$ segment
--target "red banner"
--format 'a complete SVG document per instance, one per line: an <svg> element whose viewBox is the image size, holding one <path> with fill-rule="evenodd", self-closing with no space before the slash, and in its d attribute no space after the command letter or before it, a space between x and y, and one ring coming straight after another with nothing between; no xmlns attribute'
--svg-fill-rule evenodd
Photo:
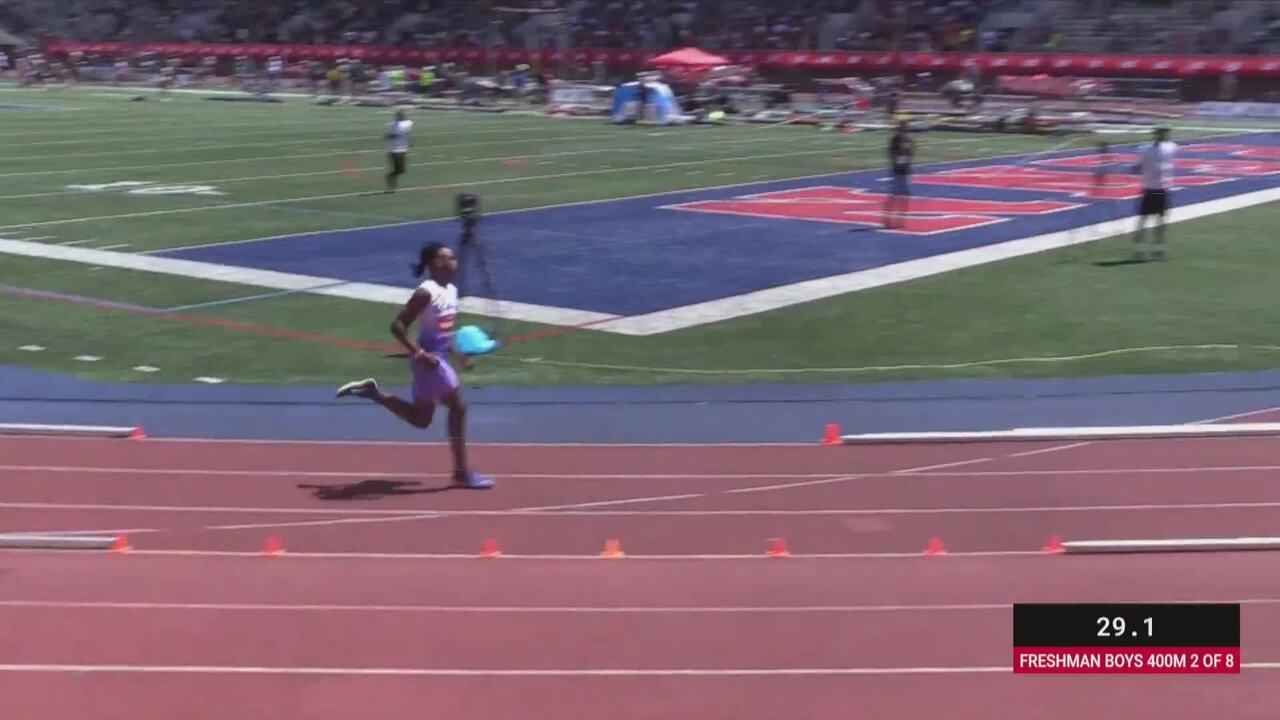
<svg viewBox="0 0 1280 720"><path fill-rule="evenodd" d="M1241 76L1280 78L1280 58L1273 56L1157 55L1102 55L888 52L806 52L757 50L720 53L734 63L782 69L884 72L958 71L971 65L1002 75L1174 77L1216 76L1231 71ZM164 43L139 44L104 42L50 41L45 50L56 55L78 50L87 54L118 54L124 52L152 52L170 56L267 57L278 54L291 60L353 58L372 63L497 62L501 64L574 62L587 63L602 59L615 66L644 68L656 53L638 50L592 49L530 51L516 48L413 48L389 46L190 44Z"/></svg>

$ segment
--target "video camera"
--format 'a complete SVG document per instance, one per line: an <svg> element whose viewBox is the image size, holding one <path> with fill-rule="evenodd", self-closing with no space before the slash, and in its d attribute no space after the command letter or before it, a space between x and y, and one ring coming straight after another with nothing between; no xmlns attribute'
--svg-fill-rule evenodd
<svg viewBox="0 0 1280 720"><path fill-rule="evenodd" d="M470 193L461 193L456 196L456 213L463 226L463 243L469 243L473 238L474 228L481 218L479 197Z"/></svg>

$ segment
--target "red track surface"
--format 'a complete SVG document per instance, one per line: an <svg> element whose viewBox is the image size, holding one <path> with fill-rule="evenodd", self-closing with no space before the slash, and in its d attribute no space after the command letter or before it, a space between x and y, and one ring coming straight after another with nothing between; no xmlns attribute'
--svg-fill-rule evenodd
<svg viewBox="0 0 1280 720"><path fill-rule="evenodd" d="M133 553L0 551L0 692L7 719L469 718L906 718L1273 718L1280 701L1280 581L1270 553L1063 557L1038 552L1052 534L1071 539L1280 535L1280 441L1252 438L1202 440L902 447L478 447L473 462L500 480L494 492L429 492L446 484L447 456L442 446L31 440L0 440L0 531L128 531ZM1009 603L1024 601L1187 601L1243 601L1245 664L1278 664L1227 677L1013 676ZM608 538L619 538L628 558L608 561L596 556ZM763 557L771 537L786 537L794 557ZM504 559L476 559L486 537L500 540ZM933 535L945 541L949 556L924 558L920 553ZM258 554L271 535L284 539L285 557Z"/></svg>

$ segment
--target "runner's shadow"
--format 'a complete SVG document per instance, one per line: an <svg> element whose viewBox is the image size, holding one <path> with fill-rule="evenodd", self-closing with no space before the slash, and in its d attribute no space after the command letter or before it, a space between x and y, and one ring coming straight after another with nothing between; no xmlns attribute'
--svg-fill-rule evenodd
<svg viewBox="0 0 1280 720"><path fill-rule="evenodd" d="M1131 265L1141 265L1146 264L1146 261L1132 258L1127 259L1104 261L1099 261L1092 264L1098 267L1115 267Z"/></svg>
<svg viewBox="0 0 1280 720"><path fill-rule="evenodd" d="M394 496L425 494L444 492L456 488L452 485L437 487L422 487L418 482L411 482L371 479L355 483L330 485L299 484L298 489L311 490L314 497L321 500L352 500L377 499Z"/></svg>

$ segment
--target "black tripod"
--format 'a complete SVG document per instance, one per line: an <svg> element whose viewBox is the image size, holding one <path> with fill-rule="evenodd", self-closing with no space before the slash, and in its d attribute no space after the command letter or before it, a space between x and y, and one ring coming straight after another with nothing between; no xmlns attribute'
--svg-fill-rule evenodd
<svg viewBox="0 0 1280 720"><path fill-rule="evenodd" d="M478 239L475 228L480 219L478 198L473 195L463 194L458 196L458 213L463 225L458 254L458 269L457 282L460 298L465 295L475 296L469 280L472 276L471 269L473 265L479 272L484 294L494 303L498 301L487 262L484 244ZM492 337L497 338L496 331Z"/></svg>

